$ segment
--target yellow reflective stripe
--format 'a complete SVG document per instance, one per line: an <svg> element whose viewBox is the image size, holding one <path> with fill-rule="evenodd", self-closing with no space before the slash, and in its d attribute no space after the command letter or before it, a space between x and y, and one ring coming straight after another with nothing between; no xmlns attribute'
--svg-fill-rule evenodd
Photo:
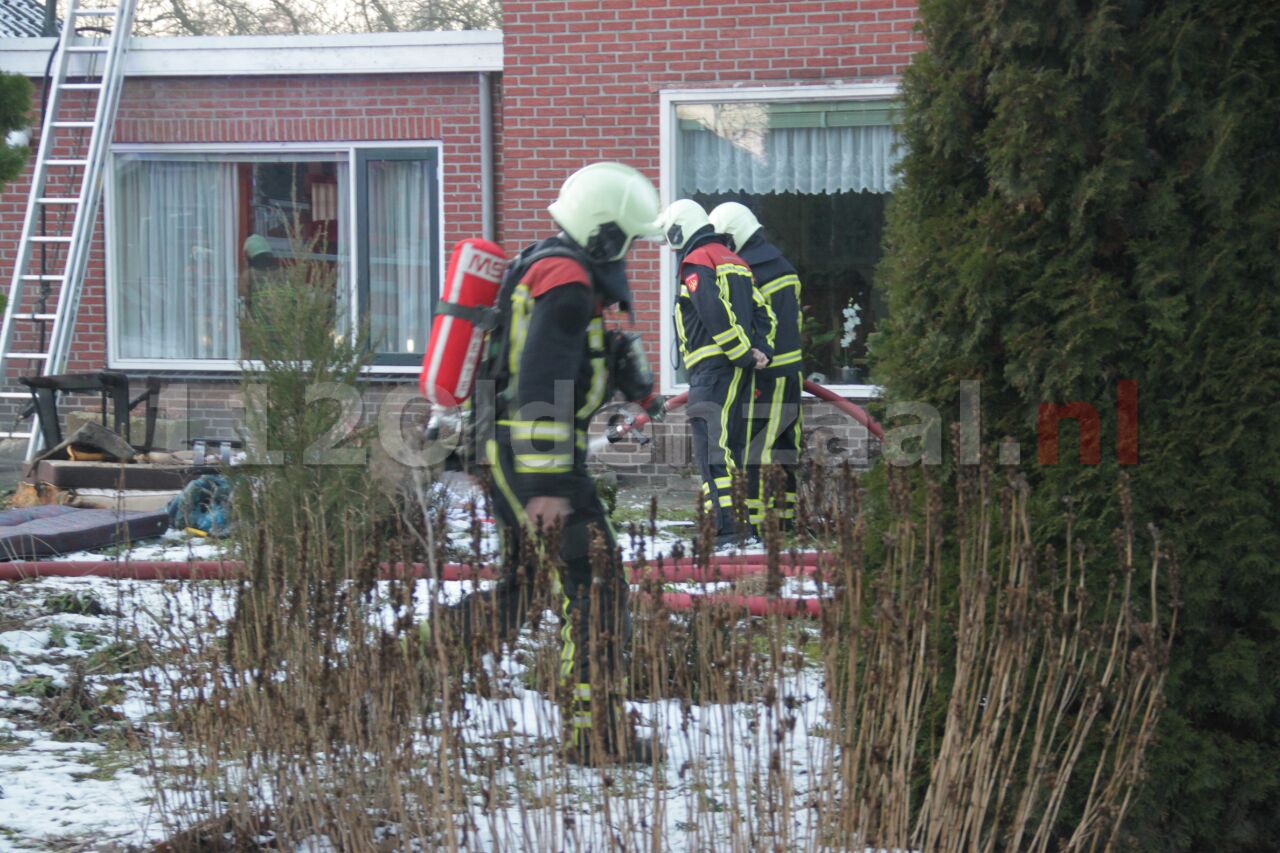
<svg viewBox="0 0 1280 853"><path fill-rule="evenodd" d="M574 674L574 661L576 650L573 633L573 623L571 609L571 600L565 592L560 581L559 569L553 563L550 569L554 589L561 594L561 614L562 618L561 635L562 644L561 655L560 678L562 684L568 683Z"/></svg>
<svg viewBox="0 0 1280 853"><path fill-rule="evenodd" d="M713 336L713 340L718 344L724 345L733 341L737 338L737 331L733 327L721 333Z"/></svg>
<svg viewBox="0 0 1280 853"><path fill-rule="evenodd" d="M560 422L546 420L536 421L525 421L501 420L498 425L508 427L513 440L534 441L567 441L573 433L571 425Z"/></svg>
<svg viewBox="0 0 1280 853"><path fill-rule="evenodd" d="M512 294L512 324L510 332L510 350L508 367L511 375L515 377L519 375L519 362L526 339L531 312L534 301L530 295L528 287L522 283L515 288Z"/></svg>
<svg viewBox="0 0 1280 853"><path fill-rule="evenodd" d="M726 276L736 274L751 278L754 282L754 275L752 271L749 267L743 265L730 263L717 265L715 271L717 276Z"/></svg>
<svg viewBox="0 0 1280 853"><path fill-rule="evenodd" d="M716 281L717 295L724 308L729 325L729 329L740 342L741 351L735 356L726 351L726 355L732 360L739 358L746 352L750 345L749 340L742 328L737 321L730 299L727 276L729 271L742 271L744 275L751 276L750 270L730 264L716 267ZM717 342L724 348L725 344L716 338Z"/></svg>
<svg viewBox="0 0 1280 853"><path fill-rule="evenodd" d="M801 285L800 279L794 274L786 274L760 286L760 291L766 296L771 296L775 293L787 287L793 287L799 292Z"/></svg>
<svg viewBox="0 0 1280 853"><path fill-rule="evenodd" d="M527 524L528 519L523 506L517 499L513 491L506 480L504 472L499 460L497 440L490 439L486 443L486 454L495 482L519 521Z"/></svg>
<svg viewBox="0 0 1280 853"><path fill-rule="evenodd" d="M738 393L744 372L742 368L735 367L726 399L721 409L719 443L724 456L726 466L735 467L735 462L727 443L728 439L728 419L731 408L739 404Z"/></svg>
<svg viewBox="0 0 1280 853"><path fill-rule="evenodd" d="M591 697L591 687L589 683L575 683L573 694L575 699L589 701Z"/></svg>
<svg viewBox="0 0 1280 853"><path fill-rule="evenodd" d="M770 403L770 409L766 426L762 464L767 465L772 463L772 450L778 439L784 388L784 383L780 381L774 384L773 398ZM761 484L765 479L761 477Z"/></svg>
<svg viewBox="0 0 1280 853"><path fill-rule="evenodd" d="M802 360L802 350L795 350L780 355L776 355L771 359L769 367L780 367L798 363Z"/></svg>
<svg viewBox="0 0 1280 853"><path fill-rule="evenodd" d="M535 473L554 474L571 472L573 468L573 454L533 453L514 455L514 466L517 473L528 474Z"/></svg>
<svg viewBox="0 0 1280 853"><path fill-rule="evenodd" d="M733 505L733 499L732 495L721 495L718 500L719 506L723 508L731 508Z"/></svg>
<svg viewBox="0 0 1280 853"><path fill-rule="evenodd" d="M701 347L685 355L684 360L686 367L691 367L709 357L722 354L721 348L713 344Z"/></svg>
<svg viewBox="0 0 1280 853"><path fill-rule="evenodd" d="M729 360L734 361L738 360L748 351L749 347L748 343L744 341L731 349L725 350L725 355Z"/></svg>
<svg viewBox="0 0 1280 853"><path fill-rule="evenodd" d="M732 487L732 476L726 476L724 477L719 477L714 479L714 482L717 489L727 489Z"/></svg>
<svg viewBox="0 0 1280 853"><path fill-rule="evenodd" d="M758 288L753 288L753 299L755 303L763 307L769 320L769 331L766 336L766 340L771 349L773 347L778 326L777 316L773 310L772 306L769 300L762 294Z"/></svg>
<svg viewBox="0 0 1280 853"><path fill-rule="evenodd" d="M588 345L592 352L600 354L591 358L592 377L590 387L584 398L584 405L577 410L577 418L588 419L603 403L606 391L607 373L604 350L605 340L603 322L599 316L591 320L588 330Z"/></svg>

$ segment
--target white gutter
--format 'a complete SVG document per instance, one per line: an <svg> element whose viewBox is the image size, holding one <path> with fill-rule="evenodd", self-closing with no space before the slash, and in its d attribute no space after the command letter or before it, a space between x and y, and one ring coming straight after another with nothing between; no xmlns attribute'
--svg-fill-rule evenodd
<svg viewBox="0 0 1280 853"><path fill-rule="evenodd" d="M124 72L126 76L176 77L408 73L468 73L501 72L503 63L502 32L471 31L275 36L239 36L135 38L129 43ZM51 38L0 38L0 71L41 78L56 40ZM92 54L73 56L69 72L74 76Z"/></svg>

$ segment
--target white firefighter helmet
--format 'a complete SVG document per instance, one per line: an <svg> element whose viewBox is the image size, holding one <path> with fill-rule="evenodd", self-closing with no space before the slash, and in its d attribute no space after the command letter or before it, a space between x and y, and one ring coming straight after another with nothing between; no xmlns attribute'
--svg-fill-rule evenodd
<svg viewBox="0 0 1280 853"><path fill-rule="evenodd" d="M743 204L736 202L725 202L718 206L708 215L717 233L728 235L732 241L732 248L736 251L742 248L748 241L762 226L753 212Z"/></svg>
<svg viewBox="0 0 1280 853"><path fill-rule="evenodd" d="M696 233L712 223L702 206L691 199L681 199L674 202L659 216L658 221L663 236L672 249L681 250Z"/></svg>
<svg viewBox="0 0 1280 853"><path fill-rule="evenodd" d="M660 207L659 195L650 180L633 168L617 162L600 162L586 166L573 173L561 187L558 199L547 208L552 217L564 232L593 258L602 261L619 260L626 254L635 238L657 235L656 220Z"/></svg>

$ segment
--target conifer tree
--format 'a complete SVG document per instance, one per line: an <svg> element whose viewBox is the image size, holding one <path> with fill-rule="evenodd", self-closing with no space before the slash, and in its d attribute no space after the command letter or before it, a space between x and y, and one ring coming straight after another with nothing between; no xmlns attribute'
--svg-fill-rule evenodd
<svg viewBox="0 0 1280 853"><path fill-rule="evenodd" d="M28 146L16 146L8 144L10 132L27 127L30 121L32 86L26 78L18 75L0 73L0 186L12 180L21 174L28 154Z"/></svg>
<svg viewBox="0 0 1280 853"><path fill-rule="evenodd" d="M1107 553L1117 524L1117 382L1133 379L1138 393L1138 464L1126 467L1132 478L1135 518L1152 523L1178 561L1182 612L1159 735L1129 832L1143 850L1270 850L1280 833L1280 501L1280 4L1223 0L1063 0L920 0L920 15L927 46L904 75L902 124L906 158L893 204L882 275L888 289L889 316L873 346L874 368L890 399L923 401L955 415L961 380L981 381L984 441L1014 438L1022 447L1020 470L1039 483L1043 519L1062 517L1062 497L1071 496L1080 528L1096 553ZM1035 462L1037 405L1091 403L1101 415L1102 463L1088 466L1075 459L1077 431L1064 420L1056 466Z"/></svg>

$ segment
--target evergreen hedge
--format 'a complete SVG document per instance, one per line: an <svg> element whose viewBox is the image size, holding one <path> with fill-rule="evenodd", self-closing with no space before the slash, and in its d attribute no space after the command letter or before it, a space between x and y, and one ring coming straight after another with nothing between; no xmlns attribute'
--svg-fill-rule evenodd
<svg viewBox="0 0 1280 853"><path fill-rule="evenodd" d="M872 343L873 369L890 400L918 400L955 414L961 380L981 380L985 441L1011 437L1022 445L1020 469L1037 482L1045 522L1061 517L1061 498L1070 494L1094 551L1104 551L1117 524L1116 381L1138 382L1139 463L1131 467L1135 518L1152 521L1179 564L1182 611L1160 734L1129 834L1142 850L1274 850L1280 835L1280 295L1280 3L1203 0L1044 3L1013 0L920 0L920 17L927 44L904 75L901 123L906 155L891 212L881 279L888 289L889 317ZM1058 465L1036 464L1037 403L1092 403L1102 417L1102 464L1082 466L1076 457L1076 429L1065 420Z"/></svg>

